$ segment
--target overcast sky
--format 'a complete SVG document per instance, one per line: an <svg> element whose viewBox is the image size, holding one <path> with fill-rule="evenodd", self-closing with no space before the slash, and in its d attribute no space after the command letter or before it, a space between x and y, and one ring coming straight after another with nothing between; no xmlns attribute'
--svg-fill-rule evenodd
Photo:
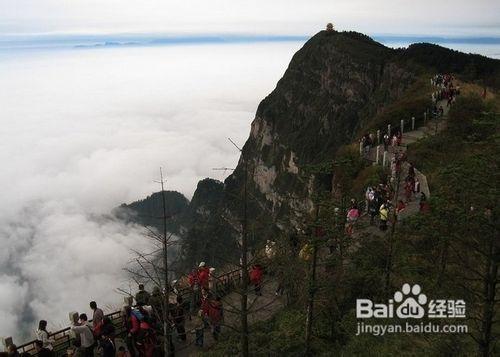
<svg viewBox="0 0 500 357"><path fill-rule="evenodd" d="M58 32L67 33L105 33L128 32L167 33L234 32L238 33L294 34L309 35L316 32L331 20L341 29L352 29L371 34L395 34L470 35L500 35L500 0L460 0L450 1L420 0L416 1L398 0L231 0L187 0L183 1L161 0L0 0L0 33L5 34Z"/></svg>

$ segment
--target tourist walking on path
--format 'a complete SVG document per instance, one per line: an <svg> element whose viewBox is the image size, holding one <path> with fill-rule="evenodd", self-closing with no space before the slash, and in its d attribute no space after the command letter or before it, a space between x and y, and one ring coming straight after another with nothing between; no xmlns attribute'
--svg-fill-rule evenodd
<svg viewBox="0 0 500 357"><path fill-rule="evenodd" d="M414 178L415 178L415 168L413 163L409 163L408 174L409 177Z"/></svg>
<svg viewBox="0 0 500 357"><path fill-rule="evenodd" d="M204 343L204 338L205 320L203 316L203 312L204 311L200 310L197 315L195 319L194 318L195 325L194 329L191 332L195 334L195 345L199 347L203 347Z"/></svg>
<svg viewBox="0 0 500 357"><path fill-rule="evenodd" d="M186 341L185 320L185 316L187 312L184 307L183 299L182 296L177 296L176 300L176 304L172 312L172 316L178 336L179 340L183 341L184 342Z"/></svg>
<svg viewBox="0 0 500 357"><path fill-rule="evenodd" d="M387 204L382 204L379 210L380 218L380 230L383 231L387 230L387 222L389 214L389 211L386 205Z"/></svg>
<svg viewBox="0 0 500 357"><path fill-rule="evenodd" d="M263 269L261 265L259 264L254 264L250 271L250 280L252 284L254 287L255 294L259 296L263 296L261 291L262 287L263 273Z"/></svg>
<svg viewBox="0 0 500 357"><path fill-rule="evenodd" d="M154 316L158 319L160 319L163 315L163 303L162 305L163 297L160 288L157 286L155 286L149 299L149 305L152 307Z"/></svg>
<svg viewBox="0 0 500 357"><path fill-rule="evenodd" d="M369 186L366 191L365 194L365 211L368 212L369 206L372 201L373 201L374 197L374 191L372 187L370 186Z"/></svg>
<svg viewBox="0 0 500 357"><path fill-rule="evenodd" d="M204 322L204 327L207 328L209 327L209 303L211 298L210 293L208 289L203 289L202 288L200 305L202 313L202 318Z"/></svg>
<svg viewBox="0 0 500 357"><path fill-rule="evenodd" d="M199 265L198 272L198 282L201 288L204 289L209 289L209 285L210 269L207 267L205 262L201 262Z"/></svg>
<svg viewBox="0 0 500 357"><path fill-rule="evenodd" d="M399 200L396 206L396 220L398 220L401 213L402 212L404 211L406 207L405 203L401 200Z"/></svg>
<svg viewBox="0 0 500 357"><path fill-rule="evenodd" d="M426 213L430 211L430 207L426 196L424 192L421 192L419 206L419 211L422 213Z"/></svg>
<svg viewBox="0 0 500 357"><path fill-rule="evenodd" d="M149 321L150 321L147 311L140 306L136 309L132 309L131 307L127 306L125 310L126 327L128 332L127 337L128 338L127 345L132 353L135 347L139 353L138 355L142 357L148 357L153 356L156 344L156 335Z"/></svg>
<svg viewBox="0 0 500 357"><path fill-rule="evenodd" d="M384 147L384 151L386 151L387 153L390 143L390 137L388 133L386 133L383 138Z"/></svg>
<svg viewBox="0 0 500 357"><path fill-rule="evenodd" d="M209 313L210 323L212 327L212 333L215 341L217 341L219 335L221 331L221 325L223 318L223 307L222 302L219 296L214 300L210 301Z"/></svg>
<svg viewBox="0 0 500 357"><path fill-rule="evenodd" d="M100 345L102 349L102 357L115 357L116 351L115 343L114 342L112 336L103 333L102 340L100 344Z"/></svg>
<svg viewBox="0 0 500 357"><path fill-rule="evenodd" d="M102 335L104 335L110 337L113 341L114 343L115 333L115 327L113 323L109 317L104 317L101 332L102 330Z"/></svg>
<svg viewBox="0 0 500 357"><path fill-rule="evenodd" d="M353 205L349 210L347 214L346 234L350 236L352 235L354 230L354 226L360 215L359 208L358 210L357 205Z"/></svg>

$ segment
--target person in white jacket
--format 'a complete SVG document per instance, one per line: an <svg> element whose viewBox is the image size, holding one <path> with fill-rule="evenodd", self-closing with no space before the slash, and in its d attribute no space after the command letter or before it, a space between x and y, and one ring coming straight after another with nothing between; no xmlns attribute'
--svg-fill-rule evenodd
<svg viewBox="0 0 500 357"><path fill-rule="evenodd" d="M93 331L91 327L88 323L88 319L86 314L82 313L80 316L80 325L73 324L71 328L76 334L79 334L81 343L82 355L84 357L94 357L94 338Z"/></svg>
<svg viewBox="0 0 500 357"><path fill-rule="evenodd" d="M53 351L53 344L55 341L49 337L49 333L47 331L47 321L43 320L39 320L39 326L36 332L37 340L39 340L43 342L43 348L45 348L51 351Z"/></svg>

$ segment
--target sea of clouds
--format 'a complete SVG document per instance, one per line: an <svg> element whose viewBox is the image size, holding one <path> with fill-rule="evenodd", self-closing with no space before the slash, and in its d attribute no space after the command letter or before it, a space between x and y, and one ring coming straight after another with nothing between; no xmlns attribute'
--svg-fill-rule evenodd
<svg viewBox="0 0 500 357"><path fill-rule="evenodd" d="M106 215L120 203L140 199L160 188L153 181L158 179L160 165L167 176L167 189L178 190L190 198L199 180L208 176L222 180L226 174L211 168L236 165L238 153L228 141L227 136L242 144L246 140L257 105L273 88L284 72L294 52L302 46L300 42L264 44L174 46L101 49L21 50L0 53L0 237L0 336L14 336L19 341L32 336L38 319L47 319L51 330L66 325L68 311L88 311L88 302L93 299L109 310L120 304L121 297L115 289L135 290L123 269L133 257L130 248L147 249L142 227L124 224Z"/></svg>

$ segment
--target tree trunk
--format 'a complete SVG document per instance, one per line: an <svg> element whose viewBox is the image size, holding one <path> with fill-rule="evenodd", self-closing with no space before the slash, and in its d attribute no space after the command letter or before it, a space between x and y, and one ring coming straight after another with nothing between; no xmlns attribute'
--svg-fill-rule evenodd
<svg viewBox="0 0 500 357"><path fill-rule="evenodd" d="M168 357L170 354L170 327L168 319L169 315L169 287L168 264L168 252L167 229L167 225L166 204L166 200L163 181L163 174L160 168L162 195L163 221L162 251L163 257L163 267L164 273L163 280L164 278L163 284L164 288L163 295L163 322L164 344L164 354Z"/></svg>
<svg viewBox="0 0 500 357"><path fill-rule="evenodd" d="M484 297L481 332L480 349L480 354L484 357L490 357L490 353L492 338L492 328L494 315L494 311L496 291L496 285L498 277L498 257L500 253L499 249L494 240L496 236L492 234L489 238L488 247L488 260L485 269L485 274L483 284L483 291Z"/></svg>
<svg viewBox="0 0 500 357"><path fill-rule="evenodd" d="M385 284L385 296L390 297L392 293L391 288L391 275L393 266L394 244L394 239L397 216L396 211L397 204L399 192L402 166L401 165L400 171L396 173L397 177L395 193L393 199L393 222L389 236L389 246L386 265Z"/></svg>
<svg viewBox="0 0 500 357"><path fill-rule="evenodd" d="M248 166L245 158L244 172L244 183L243 212L242 229L241 260L242 278L240 322L241 322L241 348L243 357L249 357L249 340L248 317L248 311L247 300L249 283L248 278L248 265L247 256L248 252L247 231L247 186Z"/></svg>
<svg viewBox="0 0 500 357"><path fill-rule="evenodd" d="M312 332L313 316L314 300L316 289L316 278L317 256L317 240L315 236L315 232L313 232L312 237L313 250L313 254L310 271L309 284L309 296L308 301L306 321L305 342L305 355L308 356L310 355L310 343ZM319 207L317 204L315 215L315 226L317 229L317 223L319 215Z"/></svg>
<svg viewBox="0 0 500 357"><path fill-rule="evenodd" d="M308 301L306 322L305 343L305 355L308 356L310 355L310 342L312 331L313 316L314 300L316 287L315 286L316 271L317 261L317 250L316 243L314 243L313 248L313 257L310 272L309 296Z"/></svg>
<svg viewBox="0 0 500 357"><path fill-rule="evenodd" d="M441 286L443 281L447 265L448 259L449 241L448 237L445 237L444 240L443 247L441 252L440 263L440 268L437 281L437 286Z"/></svg>

